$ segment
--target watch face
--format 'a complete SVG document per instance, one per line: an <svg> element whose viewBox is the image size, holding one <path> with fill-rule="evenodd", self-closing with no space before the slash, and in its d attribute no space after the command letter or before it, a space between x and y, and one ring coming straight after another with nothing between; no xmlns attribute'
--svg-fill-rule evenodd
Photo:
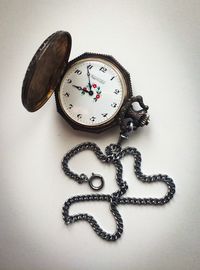
<svg viewBox="0 0 200 270"><path fill-rule="evenodd" d="M104 125L109 122L112 121L120 109L127 93L127 87L123 76L120 70L111 62L107 60L96 57L97 58L87 58L79 60L72 64L63 77L58 95L59 102L64 113L68 117L73 121L81 125L89 127L94 127Z"/></svg>

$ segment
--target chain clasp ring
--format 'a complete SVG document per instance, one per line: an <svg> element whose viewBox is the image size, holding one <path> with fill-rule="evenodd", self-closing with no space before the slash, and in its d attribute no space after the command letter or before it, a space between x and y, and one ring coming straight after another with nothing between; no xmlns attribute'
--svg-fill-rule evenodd
<svg viewBox="0 0 200 270"><path fill-rule="evenodd" d="M95 191L98 191L102 189L104 185L104 180L102 176L101 175L92 173L92 176L90 177L88 182L90 187ZM94 185L93 182L95 180L100 180L100 182L99 186Z"/></svg>

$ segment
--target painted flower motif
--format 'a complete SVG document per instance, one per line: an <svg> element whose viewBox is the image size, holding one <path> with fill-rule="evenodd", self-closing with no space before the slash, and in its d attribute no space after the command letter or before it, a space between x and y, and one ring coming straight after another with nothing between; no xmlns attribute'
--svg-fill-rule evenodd
<svg viewBox="0 0 200 270"><path fill-rule="evenodd" d="M99 86L96 91L97 94L101 94L101 91Z"/></svg>
<svg viewBox="0 0 200 270"><path fill-rule="evenodd" d="M95 85L97 84L92 84L93 89L94 88L98 88L96 90L96 96L93 98L95 102L100 98L101 98L101 93L100 86Z"/></svg>

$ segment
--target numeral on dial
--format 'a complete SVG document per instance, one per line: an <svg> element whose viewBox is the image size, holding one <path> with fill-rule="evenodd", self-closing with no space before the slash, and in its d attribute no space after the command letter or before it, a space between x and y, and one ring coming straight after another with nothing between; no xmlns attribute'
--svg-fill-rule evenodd
<svg viewBox="0 0 200 270"><path fill-rule="evenodd" d="M73 81L70 79L65 80L68 82L66 83L71 83Z"/></svg>
<svg viewBox="0 0 200 270"><path fill-rule="evenodd" d="M110 105L114 108L117 106L117 103L114 102Z"/></svg>
<svg viewBox="0 0 200 270"><path fill-rule="evenodd" d="M105 73L107 70L105 67L101 67L99 70Z"/></svg>
<svg viewBox="0 0 200 270"><path fill-rule="evenodd" d="M77 114L77 118L80 119L82 118L82 114Z"/></svg>
<svg viewBox="0 0 200 270"><path fill-rule="evenodd" d="M114 75L110 80L112 81L115 77Z"/></svg>
<svg viewBox="0 0 200 270"><path fill-rule="evenodd" d="M78 69L76 69L75 72L76 74L81 75L82 73L82 71Z"/></svg>
<svg viewBox="0 0 200 270"><path fill-rule="evenodd" d="M120 91L117 89L115 89L114 92L115 94L119 94Z"/></svg>
<svg viewBox="0 0 200 270"><path fill-rule="evenodd" d="M71 105L70 103L68 109L72 109L73 107L72 103Z"/></svg>
<svg viewBox="0 0 200 270"><path fill-rule="evenodd" d="M87 67L88 69L92 69L93 65L89 64Z"/></svg>
<svg viewBox="0 0 200 270"><path fill-rule="evenodd" d="M67 92L63 95L69 97L70 94Z"/></svg>
<svg viewBox="0 0 200 270"><path fill-rule="evenodd" d="M109 114L107 113L102 113L102 116L105 117Z"/></svg>
<svg viewBox="0 0 200 270"><path fill-rule="evenodd" d="M93 122L94 122L96 118L96 117L93 116L89 119Z"/></svg>

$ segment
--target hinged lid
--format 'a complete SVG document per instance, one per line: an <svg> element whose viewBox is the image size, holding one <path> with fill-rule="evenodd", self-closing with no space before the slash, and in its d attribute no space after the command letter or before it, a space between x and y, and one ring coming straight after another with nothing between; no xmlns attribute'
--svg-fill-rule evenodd
<svg viewBox="0 0 200 270"><path fill-rule="evenodd" d="M58 31L53 34L46 39L39 48L31 61L29 65L23 82L22 91L22 102L24 106L28 111L33 112L37 110L43 106L50 97L55 90L59 83L68 62L69 57L71 49L71 35L67 32L62 31Z"/></svg>

